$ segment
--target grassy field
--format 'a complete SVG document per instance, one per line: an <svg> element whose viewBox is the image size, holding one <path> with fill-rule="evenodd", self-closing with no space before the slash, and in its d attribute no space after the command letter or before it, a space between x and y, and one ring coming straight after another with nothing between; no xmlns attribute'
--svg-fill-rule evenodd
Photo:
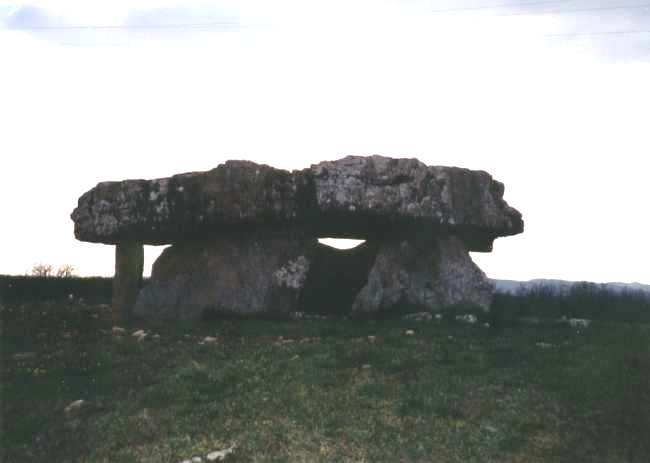
<svg viewBox="0 0 650 463"><path fill-rule="evenodd" d="M495 333L485 327L444 322L319 320L283 321L221 320L191 324L131 324L123 336L113 335L107 305L86 306L72 302L1 305L1 378L2 420L0 462L178 462L216 450L237 446L225 461L494 462L650 462L650 325L595 323L582 331L559 325L514 326ZM85 401L79 409L67 414L63 409L78 398ZM142 328L148 335L139 342L131 333ZM217 338L215 342L199 344L207 335Z"/></svg>

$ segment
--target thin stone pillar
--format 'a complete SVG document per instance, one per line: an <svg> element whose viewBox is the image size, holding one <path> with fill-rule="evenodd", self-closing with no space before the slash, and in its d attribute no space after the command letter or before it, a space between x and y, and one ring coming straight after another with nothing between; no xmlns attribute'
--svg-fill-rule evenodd
<svg viewBox="0 0 650 463"><path fill-rule="evenodd" d="M133 308L142 284L143 267L144 259L143 244L135 242L125 242L116 245L115 264L115 272L113 283L112 315L114 322L130 320Z"/></svg>

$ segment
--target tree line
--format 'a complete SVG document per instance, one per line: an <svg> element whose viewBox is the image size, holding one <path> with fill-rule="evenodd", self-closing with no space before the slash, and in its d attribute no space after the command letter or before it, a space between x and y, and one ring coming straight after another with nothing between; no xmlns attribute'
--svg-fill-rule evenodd
<svg viewBox="0 0 650 463"><path fill-rule="evenodd" d="M650 323L650 293L630 288L616 289L600 284L585 282L580 282L567 287L561 287L543 283L529 287L521 287L514 293L496 293L493 301L492 312L503 321L509 321L528 317L557 319L562 317L609 321Z"/></svg>

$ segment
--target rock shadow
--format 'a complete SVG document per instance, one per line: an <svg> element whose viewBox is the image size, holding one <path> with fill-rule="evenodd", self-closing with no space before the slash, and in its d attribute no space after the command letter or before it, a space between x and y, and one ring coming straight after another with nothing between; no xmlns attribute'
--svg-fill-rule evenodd
<svg viewBox="0 0 650 463"><path fill-rule="evenodd" d="M300 296L298 305L301 312L326 315L350 315L353 302L360 291L367 283L370 270L374 264L380 243L373 240L369 240L352 249L338 249L319 243L316 247L305 283Z"/></svg>

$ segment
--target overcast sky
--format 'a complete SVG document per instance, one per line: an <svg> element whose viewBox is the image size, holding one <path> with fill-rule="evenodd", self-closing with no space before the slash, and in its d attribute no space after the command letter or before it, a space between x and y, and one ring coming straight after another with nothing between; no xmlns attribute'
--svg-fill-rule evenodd
<svg viewBox="0 0 650 463"><path fill-rule="evenodd" d="M72 264L80 275L112 275L113 247L75 241L70 214L79 196L100 181L168 176L177 173L212 168L229 159L248 159L291 170L352 154L415 157L430 165L452 165L485 170L506 185L505 199L524 214L526 229L522 235L497 240L492 254L471 254L490 277L518 279L545 278L650 283L650 84L650 0L510 1L506 0L400 1L272 1L172 2L134 1L0 3L0 274L25 274L35 263ZM147 248L146 273L161 248Z"/></svg>

